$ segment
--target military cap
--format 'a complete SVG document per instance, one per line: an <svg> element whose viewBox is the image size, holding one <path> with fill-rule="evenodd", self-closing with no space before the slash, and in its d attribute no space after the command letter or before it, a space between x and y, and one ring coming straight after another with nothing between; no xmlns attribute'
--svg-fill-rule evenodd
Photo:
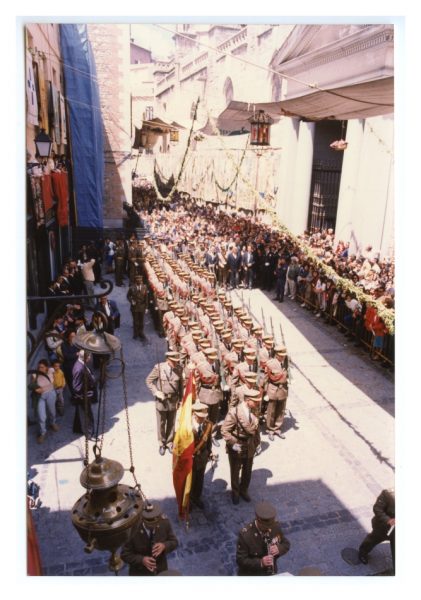
<svg viewBox="0 0 421 600"><path fill-rule="evenodd" d="M223 303L225 306L226 307L232 307L232 301L228 300L224 300Z"/></svg>
<svg viewBox="0 0 421 600"><path fill-rule="evenodd" d="M195 331L193 331L192 334L192 338L196 339L200 339L202 336L202 332L199 330Z"/></svg>
<svg viewBox="0 0 421 600"><path fill-rule="evenodd" d="M191 297L192 300L195 301L199 299L199 295L197 294L193 294Z"/></svg>
<svg viewBox="0 0 421 600"><path fill-rule="evenodd" d="M192 406L192 411L196 413L198 417L199 416L203 416L206 417L208 413L208 406L200 401L196 401Z"/></svg>
<svg viewBox="0 0 421 600"><path fill-rule="evenodd" d="M224 339L226 339L232 336L232 331L228 330L230 331L223 330L221 333L221 337Z"/></svg>
<svg viewBox="0 0 421 600"><path fill-rule="evenodd" d="M204 337L205 338L201 338L198 343L199 343L200 346L205 345L205 344L210 346L211 344L210 340L208 338Z"/></svg>
<svg viewBox="0 0 421 600"><path fill-rule="evenodd" d="M271 335L265 335L261 337L264 342L273 342L274 340L273 336Z"/></svg>
<svg viewBox="0 0 421 600"><path fill-rule="evenodd" d="M243 353L246 355L256 355L256 350L254 348L250 347L246 347L245 349L244 347Z"/></svg>
<svg viewBox="0 0 421 600"><path fill-rule="evenodd" d="M189 320L188 324L190 326L188 327L195 328L199 328L199 326L197 322L196 321Z"/></svg>
<svg viewBox="0 0 421 600"><path fill-rule="evenodd" d="M270 522L274 520L277 514L276 509L273 505L266 501L261 501L255 504L255 513L257 518L261 520Z"/></svg>
<svg viewBox="0 0 421 600"><path fill-rule="evenodd" d="M180 355L178 352L168 351L170 352L166 352L165 356L169 359L173 361L179 361L180 359Z"/></svg>
<svg viewBox="0 0 421 600"><path fill-rule="evenodd" d="M248 372L246 372L244 378L248 381L253 382L253 383L257 381L257 373L250 371Z"/></svg>
<svg viewBox="0 0 421 600"><path fill-rule="evenodd" d="M254 325L252 328L252 332L256 333L261 332L262 332L262 327L258 325Z"/></svg>
<svg viewBox="0 0 421 600"><path fill-rule="evenodd" d="M285 346L278 346L280 345L276 346L275 345L274 350L275 354L287 355L287 350Z"/></svg>
<svg viewBox="0 0 421 600"><path fill-rule="evenodd" d="M168 304L170 307L174 307L178 305L177 301L173 300L169 300L168 303Z"/></svg>
<svg viewBox="0 0 421 600"><path fill-rule="evenodd" d="M143 509L142 513L142 517L143 521L149 522L153 522L157 520L162 514L162 510L160 504L156 502L154 503L146 504Z"/></svg>
<svg viewBox="0 0 421 600"><path fill-rule="evenodd" d="M252 324L253 322L251 317L246 314L242 315L241 314L240 319L241 321L246 324Z"/></svg>
<svg viewBox="0 0 421 600"><path fill-rule="evenodd" d="M204 350L204 354L209 358L217 358L217 350L214 348L210 347Z"/></svg>
<svg viewBox="0 0 421 600"><path fill-rule="evenodd" d="M189 321L189 316L185 314L182 314L180 317L181 320L184 321Z"/></svg>
<svg viewBox="0 0 421 600"><path fill-rule="evenodd" d="M235 313L243 313L243 310L241 306L238 306L233 309Z"/></svg>
<svg viewBox="0 0 421 600"><path fill-rule="evenodd" d="M245 391L244 394L245 399L249 399L254 401L255 402L261 402L261 398L259 390L251 389L249 389Z"/></svg>
<svg viewBox="0 0 421 600"><path fill-rule="evenodd" d="M240 339L235 339L232 341L232 345L236 347L243 347L244 345L244 341Z"/></svg>
<svg viewBox="0 0 421 600"><path fill-rule="evenodd" d="M224 325L224 322L221 320L219 319L217 320L213 323L214 327L222 327L223 329Z"/></svg>
<svg viewBox="0 0 421 600"><path fill-rule="evenodd" d="M177 307L175 311L178 316L180 316L184 315L184 309L181 307Z"/></svg>

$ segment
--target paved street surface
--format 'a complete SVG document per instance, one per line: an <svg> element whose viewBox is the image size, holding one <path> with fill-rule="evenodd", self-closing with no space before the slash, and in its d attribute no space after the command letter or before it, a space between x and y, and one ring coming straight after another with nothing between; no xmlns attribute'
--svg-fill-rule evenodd
<svg viewBox="0 0 421 600"><path fill-rule="evenodd" d="M262 437L263 452L255 458L250 493L253 500L266 499L275 504L285 534L292 544L289 553L277 561L280 571L297 576L303 567L316 567L323 575L360 576L377 574L391 568L389 544L378 545L371 554L368 565L351 566L342 559L341 550L346 547L357 547L370 527L373 504L382 488L394 486L394 386L391 374L352 346L334 326L328 326L287 298L283 304L270 301L273 295L254 290L243 294L244 303L249 304L256 319L261 320L263 310L267 327L272 319L277 340L281 341L280 322L292 363L290 392L284 426L285 439ZM150 317L146 317L147 343L132 339L131 317L126 297L127 287L114 289L111 297L116 300L122 314L118 335L122 339L126 363L130 422L137 476L147 497L161 502L174 527L179 543L178 549L169 556L169 566L186 575L236 575L235 555L237 535L241 527L253 518L253 505L241 501L237 507L231 504L228 461L223 442L213 451L219 453L219 462L214 470L208 465L203 496L205 511L192 510L189 530L179 521L172 483L172 458L168 453L162 458L158 452L154 401L144 382L155 361L164 359L165 342L154 333ZM32 512L38 535L45 575L111 575L107 569L108 553L95 551L89 555L71 522L71 507L84 492L78 480L83 467L84 439L72 433L73 408L68 401L59 433L49 433L43 446L36 445L36 427L30 427L28 433L28 458L31 478L40 485L41 507ZM120 461L127 470L130 465L121 379L109 381L106 429L103 456ZM134 484L130 473L126 473L123 483ZM234 292L234 303L240 303L240 293ZM127 575L126 566L119 574Z"/></svg>

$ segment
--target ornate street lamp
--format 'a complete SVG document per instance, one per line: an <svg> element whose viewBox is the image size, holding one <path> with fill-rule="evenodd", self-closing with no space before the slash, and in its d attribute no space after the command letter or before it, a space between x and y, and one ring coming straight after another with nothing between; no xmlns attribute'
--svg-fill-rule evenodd
<svg viewBox="0 0 421 600"><path fill-rule="evenodd" d="M251 125L250 140L250 144L253 146L270 146L270 127L274 120L266 113L261 109L257 110L259 111L255 111L251 118L248 119Z"/></svg>
<svg viewBox="0 0 421 600"><path fill-rule="evenodd" d="M36 136L34 140L36 147L37 155L41 158L48 158L50 155L52 143L52 140L45 131L44 129L41 129L37 136Z"/></svg>
<svg viewBox="0 0 421 600"><path fill-rule="evenodd" d="M170 142L177 143L179 142L179 130L177 129L173 129L175 130L170 130Z"/></svg>

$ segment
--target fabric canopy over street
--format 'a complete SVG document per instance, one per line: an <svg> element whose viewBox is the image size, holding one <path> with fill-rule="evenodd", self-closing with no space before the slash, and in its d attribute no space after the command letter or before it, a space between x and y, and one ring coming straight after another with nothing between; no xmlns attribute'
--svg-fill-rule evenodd
<svg viewBox="0 0 421 600"><path fill-rule="evenodd" d="M391 114L394 110L394 77L389 77L369 82L324 91L312 90L306 95L278 102L264 103L250 103L235 101L231 101L225 110L218 117L217 124L220 131L225 134L250 131L250 124L248 120L256 110L262 109L266 112L277 122L282 115L304 118L311 121L326 120L344 120ZM211 134L211 129L208 123L202 131Z"/></svg>
<svg viewBox="0 0 421 600"><path fill-rule="evenodd" d="M157 117L151 120L143 120L142 128L162 133L167 133L178 128L173 125L167 123Z"/></svg>

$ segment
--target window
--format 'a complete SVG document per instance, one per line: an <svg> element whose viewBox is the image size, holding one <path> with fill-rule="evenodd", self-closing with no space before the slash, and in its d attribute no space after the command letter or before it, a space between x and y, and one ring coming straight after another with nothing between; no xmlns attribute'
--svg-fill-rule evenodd
<svg viewBox="0 0 421 600"><path fill-rule="evenodd" d="M145 120L152 120L154 117L154 111L153 107L149 106L147 106L145 112Z"/></svg>
<svg viewBox="0 0 421 600"><path fill-rule="evenodd" d="M233 86L231 78L228 77L225 81L223 91L223 93L225 97L226 107L233 99L233 95L234 97L233 90Z"/></svg>

